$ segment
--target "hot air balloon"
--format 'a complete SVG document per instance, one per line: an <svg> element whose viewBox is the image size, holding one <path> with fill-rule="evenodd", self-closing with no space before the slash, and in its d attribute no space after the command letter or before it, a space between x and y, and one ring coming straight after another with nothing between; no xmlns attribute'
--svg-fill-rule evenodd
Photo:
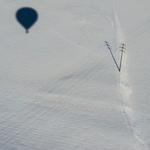
<svg viewBox="0 0 150 150"><path fill-rule="evenodd" d="M20 8L16 13L16 18L19 23L25 28L26 32L27 34L29 29L35 22L36 22L38 18L38 14L37 14L36 10L32 9L34 8L26 7L22 7L24 8Z"/></svg>

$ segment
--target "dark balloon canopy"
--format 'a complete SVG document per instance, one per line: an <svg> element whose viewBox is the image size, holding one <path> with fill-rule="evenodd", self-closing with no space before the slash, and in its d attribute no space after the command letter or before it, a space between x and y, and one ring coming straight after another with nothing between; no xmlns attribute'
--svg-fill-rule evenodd
<svg viewBox="0 0 150 150"><path fill-rule="evenodd" d="M20 8L16 13L16 18L21 25L26 29L26 33L28 33L28 29L36 22L38 18L38 14L37 14L36 10L35 10L32 8L26 7L22 7L24 8Z"/></svg>

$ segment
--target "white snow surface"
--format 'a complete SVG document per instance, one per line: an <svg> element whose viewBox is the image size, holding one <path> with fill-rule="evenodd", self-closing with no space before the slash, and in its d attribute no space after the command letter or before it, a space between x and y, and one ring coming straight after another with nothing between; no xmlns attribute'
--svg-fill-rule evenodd
<svg viewBox="0 0 150 150"><path fill-rule="evenodd" d="M0 11L0 20L1 24L0 31L1 34L0 39L0 150L150 150L150 98L149 94L150 88L150 41L150 1L148 0L35 0L1 0ZM39 16L38 20L31 28L26 35L24 28L15 20L15 14L18 9L26 6L34 8L38 12ZM118 63L119 63L121 51L119 47L122 43L126 43L126 50L123 55L123 59L121 71L118 71L107 47L105 46L104 41L108 41L111 47L112 52Z"/></svg>

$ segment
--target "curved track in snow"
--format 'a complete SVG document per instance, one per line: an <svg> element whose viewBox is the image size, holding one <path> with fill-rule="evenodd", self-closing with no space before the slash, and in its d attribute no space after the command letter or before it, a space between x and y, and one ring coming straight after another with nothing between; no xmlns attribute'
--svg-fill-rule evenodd
<svg viewBox="0 0 150 150"><path fill-rule="evenodd" d="M129 82L128 78L128 73L129 73L127 68L128 66L127 61L128 51L128 47L123 57L122 69L121 70L118 74L118 83L119 95L122 107L123 107L123 115L125 119L127 126L127 127L129 131L130 137L133 143L133 149L136 150L148 150L148 148L144 140L142 139L140 131L136 122L134 118L134 113L131 106L130 101L131 101L130 96L132 92L132 89ZM116 10L115 9L115 4L114 0L113 0L113 4L114 24L115 37L116 43L116 49L118 49L120 45L126 41L124 38L124 34L118 19ZM119 55L118 57L120 57Z"/></svg>

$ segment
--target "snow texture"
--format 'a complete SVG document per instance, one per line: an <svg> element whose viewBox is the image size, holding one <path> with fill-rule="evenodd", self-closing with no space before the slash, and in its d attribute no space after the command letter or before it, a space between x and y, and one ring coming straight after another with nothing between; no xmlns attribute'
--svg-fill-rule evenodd
<svg viewBox="0 0 150 150"><path fill-rule="evenodd" d="M149 41L150 37L150 1L146 0L60 0L21 0L1 0L0 11L1 32L0 41L0 150L150 150L150 103L149 99L150 83L150 58L150 45ZM26 35L25 31L15 18L15 14L18 9L26 6L34 8L38 12L39 16L38 20ZM119 47L122 43L126 43L126 49L123 55L122 67L120 72L118 71L107 47L105 46L104 41L108 41L110 45L113 54L119 64L121 52Z"/></svg>

